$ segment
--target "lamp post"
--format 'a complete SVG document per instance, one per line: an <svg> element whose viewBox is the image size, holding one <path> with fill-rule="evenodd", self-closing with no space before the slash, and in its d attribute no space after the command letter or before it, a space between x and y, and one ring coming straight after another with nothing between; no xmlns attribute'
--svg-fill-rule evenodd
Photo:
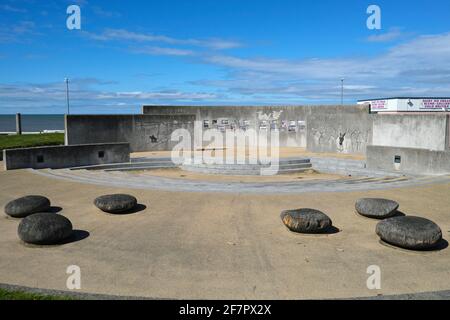
<svg viewBox="0 0 450 320"><path fill-rule="evenodd" d="M341 79L341 105L345 104L344 103L344 80L346 79L342 78Z"/></svg>
<svg viewBox="0 0 450 320"><path fill-rule="evenodd" d="M67 108L67 114L70 114L70 110L69 97L69 80L70 79L66 78L64 80L66 84L66 92Z"/></svg>

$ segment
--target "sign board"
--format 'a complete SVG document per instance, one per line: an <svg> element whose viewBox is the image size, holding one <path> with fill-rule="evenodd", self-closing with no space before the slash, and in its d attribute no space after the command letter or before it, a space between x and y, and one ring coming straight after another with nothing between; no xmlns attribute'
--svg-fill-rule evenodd
<svg viewBox="0 0 450 320"><path fill-rule="evenodd" d="M359 101L358 104L369 104L372 112L437 112L441 112L450 111L450 98L389 98L385 99L379 99Z"/></svg>

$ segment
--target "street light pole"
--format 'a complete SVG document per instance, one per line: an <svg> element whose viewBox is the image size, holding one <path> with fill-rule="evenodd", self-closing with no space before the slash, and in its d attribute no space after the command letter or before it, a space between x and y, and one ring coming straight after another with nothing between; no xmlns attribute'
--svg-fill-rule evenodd
<svg viewBox="0 0 450 320"><path fill-rule="evenodd" d="M344 103L344 80L346 79L342 78L341 79L341 105L345 104Z"/></svg>
<svg viewBox="0 0 450 320"><path fill-rule="evenodd" d="M67 108L67 114L70 114L69 96L69 80L70 79L66 78L64 80L66 84L66 92Z"/></svg>

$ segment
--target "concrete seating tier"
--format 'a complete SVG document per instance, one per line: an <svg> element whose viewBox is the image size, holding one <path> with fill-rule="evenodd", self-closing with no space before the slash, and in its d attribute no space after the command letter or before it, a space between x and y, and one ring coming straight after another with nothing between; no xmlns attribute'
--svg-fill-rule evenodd
<svg viewBox="0 0 450 320"><path fill-rule="evenodd" d="M89 170L116 171L126 171L143 170L160 169L171 168L175 168L178 166L172 162L171 158L134 158L129 162L123 163L107 164L88 166L71 168L71 170L80 170L84 169Z"/></svg>
<svg viewBox="0 0 450 320"><path fill-rule="evenodd" d="M312 169L312 165L310 159L302 158L287 158L285 159L280 159L278 167L274 166L259 164L217 164L195 163L191 161L185 161L181 167L182 169L187 171L205 174L234 175L261 175L264 168L264 173L270 175L303 172Z"/></svg>

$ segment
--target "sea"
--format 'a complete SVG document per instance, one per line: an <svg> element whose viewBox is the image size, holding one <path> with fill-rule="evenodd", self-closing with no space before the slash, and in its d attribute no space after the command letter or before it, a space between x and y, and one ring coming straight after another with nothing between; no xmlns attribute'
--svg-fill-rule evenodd
<svg viewBox="0 0 450 320"><path fill-rule="evenodd" d="M22 124L22 132L40 132L46 130L64 130L64 115L54 114L49 115L43 114L36 115L32 114L21 114ZM16 132L16 115L0 115L0 132Z"/></svg>

